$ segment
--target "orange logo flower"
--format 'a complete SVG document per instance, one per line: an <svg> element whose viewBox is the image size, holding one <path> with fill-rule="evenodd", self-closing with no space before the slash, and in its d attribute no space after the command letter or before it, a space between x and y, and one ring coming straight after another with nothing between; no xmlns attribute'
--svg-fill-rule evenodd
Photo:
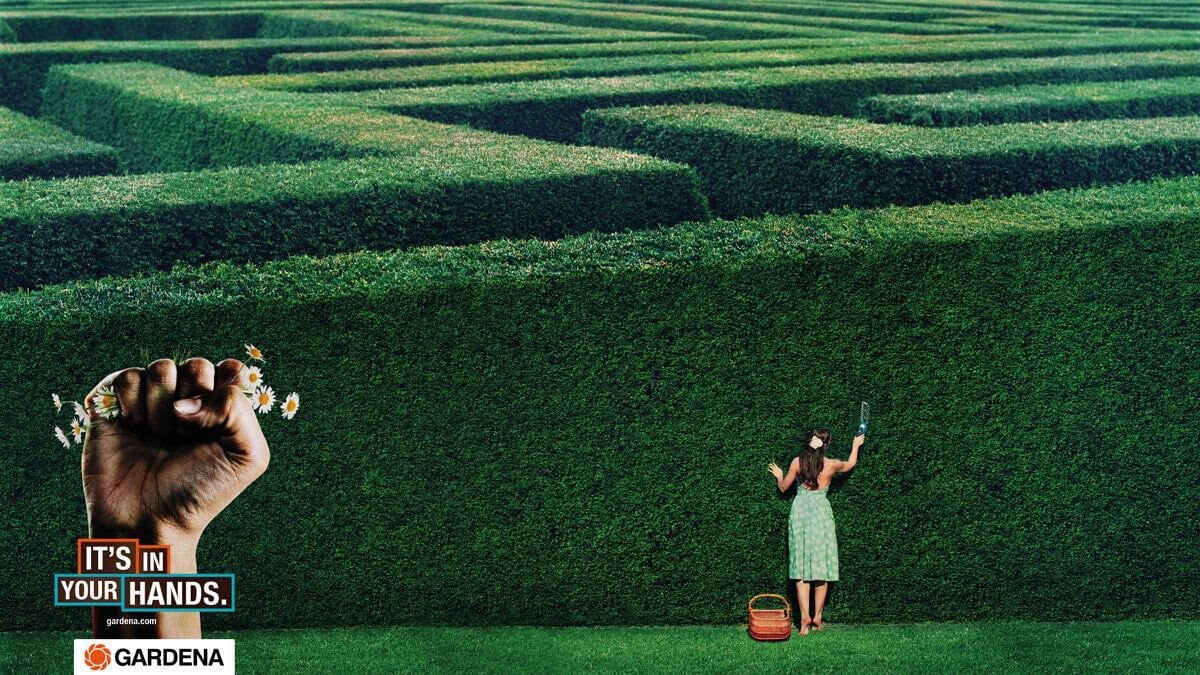
<svg viewBox="0 0 1200 675"><path fill-rule="evenodd" d="M86 649L83 656L85 665L93 671L106 669L111 661L111 654L107 647L102 644L93 644Z"/></svg>

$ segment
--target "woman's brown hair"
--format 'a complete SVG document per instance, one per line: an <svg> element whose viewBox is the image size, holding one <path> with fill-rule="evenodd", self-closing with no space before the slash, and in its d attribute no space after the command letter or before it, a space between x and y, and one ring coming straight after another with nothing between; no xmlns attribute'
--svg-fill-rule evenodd
<svg viewBox="0 0 1200 675"><path fill-rule="evenodd" d="M831 443L831 435L829 429L816 429L807 433L799 457L799 467L798 476L806 487L813 490L817 489L817 481L823 467L826 451ZM814 436L822 442L818 448L813 448L812 443Z"/></svg>

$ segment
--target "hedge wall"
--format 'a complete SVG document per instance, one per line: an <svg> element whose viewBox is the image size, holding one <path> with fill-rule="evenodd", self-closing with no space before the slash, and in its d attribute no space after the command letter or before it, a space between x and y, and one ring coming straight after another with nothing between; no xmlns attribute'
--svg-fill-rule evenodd
<svg viewBox="0 0 1200 675"><path fill-rule="evenodd" d="M454 4L442 6L442 13L502 18L532 16L562 23L580 23L587 25L608 21L617 26L637 20L629 18L631 13L638 17L652 17L656 19L698 19L715 23L733 23L740 27L746 25L815 28L857 32L876 32L913 35L970 33L979 31L970 27L872 19L790 15L764 11L740 11L735 7L727 7L718 11L700 8L678 8L641 4L624 4L614 8L619 10L618 19L613 16L616 12L594 11L604 5L585 2L538 2L518 7L490 4Z"/></svg>
<svg viewBox="0 0 1200 675"><path fill-rule="evenodd" d="M254 37L263 16L262 12L206 12L200 11L150 12L138 11L118 13L78 11L80 12L30 13L5 17L22 43L97 40L190 40L241 39Z"/></svg>
<svg viewBox="0 0 1200 675"><path fill-rule="evenodd" d="M785 589L787 498L778 496L765 464L790 460L808 427L832 427L837 456L845 458L860 399L873 402L874 427L857 470L830 495L838 527L842 580L833 585L827 617L833 623L923 620L1081 620L1200 616L1200 524L1197 520L1200 418L1193 414L1200 332L1200 179L1187 179L949 206L704 224L542 243L534 241L274 262L250 268L223 266L0 295L0 379L22 412L0 420L2 519L0 546L16 552L0 582L6 597L35 598L49 594L49 570L68 570L85 523L76 455L53 442L48 391L79 395L105 373L166 354L230 357L249 339L267 350L266 379L301 391L305 404L296 420L264 419L273 452L271 469L210 526L199 551L200 570L238 574L238 613L204 619L206 629L357 624L673 624L742 622L748 596ZM87 611L37 602L0 618L0 629L82 629Z"/></svg>
<svg viewBox="0 0 1200 675"><path fill-rule="evenodd" d="M275 73L345 70L455 63L605 56L609 57L654 54L772 50L806 50L796 55L797 63L823 64L860 62L873 63L987 59L1021 56L1052 56L1081 54L1200 49L1200 40L1193 36L1050 36L1034 35L997 40L993 35L930 38L911 44L883 36L818 39L727 40L557 45L509 45L393 50L383 49L340 52L280 53L268 62L268 72Z"/></svg>
<svg viewBox="0 0 1200 675"><path fill-rule="evenodd" d="M267 38L412 35L488 35L495 36L495 32L480 30L465 30L406 21L397 16L377 15L369 12L340 10L316 11L308 10L270 12L266 15L258 32L258 37Z"/></svg>
<svg viewBox="0 0 1200 675"><path fill-rule="evenodd" d="M1104 49L1093 44L1077 47L1058 40L1021 43L988 42L963 44L951 42L929 45L859 45L799 49L792 47L773 49L754 46L744 51L661 53L580 59L575 57L534 60L522 60L398 67L363 70L232 76L239 83L264 89L294 91L354 91L374 89L603 76L651 73L720 70L845 62L920 62L944 59L981 59L1002 56L1071 52L1072 48L1096 51ZM1200 49L1200 41L1188 41L1191 47Z"/></svg>
<svg viewBox="0 0 1200 675"><path fill-rule="evenodd" d="M406 156L425 163L479 162L486 165L522 164L513 172L541 168L620 166L650 166L655 163L623 153L609 154L429 122L360 108L339 108L312 103L312 97L218 85L212 79L149 64L57 66L50 75L44 112L48 119L118 147L122 161L133 170L183 170L271 162L298 162L335 157Z"/></svg>
<svg viewBox="0 0 1200 675"><path fill-rule="evenodd" d="M409 66L559 58L571 59L649 54L675 54L679 53L745 51L760 49L797 49L844 44L900 44L899 39L873 37L869 38L787 38L764 40L717 40L629 41L563 44L478 46L467 48L378 49L326 52L277 54L268 64L267 70L272 73L326 72L330 71ZM1192 44L1200 49L1200 40L1193 40Z"/></svg>
<svg viewBox="0 0 1200 675"><path fill-rule="evenodd" d="M582 144L621 148L688 164L697 169L715 212L730 217L768 213L808 213L843 206L866 207L966 201L983 197L1195 173L1200 165L1200 117L1023 124L933 129L713 105L605 109L585 112Z"/></svg>
<svg viewBox="0 0 1200 675"><path fill-rule="evenodd" d="M461 14L478 18L538 21L562 25L595 28L662 31L706 36L715 39L742 39L792 37L828 37L838 35L852 35L854 31L814 26L809 27L770 23L762 21L738 21L666 16L661 14L625 11L621 8L612 11L571 8L540 7L535 5L515 6L493 5L447 5L441 10L443 14Z"/></svg>
<svg viewBox="0 0 1200 675"><path fill-rule="evenodd" d="M692 170L639 156L573 152L538 155L527 148L524 154L481 153L471 161L431 161L410 157L242 167L215 171L9 183L0 183L0 289L170 268L173 264L228 260L241 262L279 258L301 253L324 254L365 249L379 250L428 244L462 244L504 237L556 238L585 231L651 227L710 216ZM522 162L504 161L520 155Z"/></svg>
<svg viewBox="0 0 1200 675"><path fill-rule="evenodd" d="M941 7L869 6L854 3L786 4L775 2L758 2L743 0L732 1L724 0L655 0L654 5L660 7L678 7L726 10L736 9L741 11L808 16L824 16L869 19L892 21L921 21L938 17L955 15L959 13L953 10L947 10ZM619 7L629 4L644 4L641 0L613 0L610 4Z"/></svg>
<svg viewBox="0 0 1200 675"><path fill-rule="evenodd" d="M341 9L322 11L305 10L270 12L265 17L258 36L266 38L333 36L433 35L446 34L481 35L535 35L543 38L555 35L586 35L594 38L621 39L632 37L643 39L668 39L674 37L699 37L695 35L682 35L678 32L651 32L616 29L576 27L553 23L452 16L411 12L392 11L348 10Z"/></svg>
<svg viewBox="0 0 1200 675"><path fill-rule="evenodd" d="M15 42L17 38L15 32L7 21L0 19L0 43Z"/></svg>
<svg viewBox="0 0 1200 675"><path fill-rule="evenodd" d="M49 178L111 173L116 171L116 153L112 148L80 138L48 123L28 117L4 108L0 108L0 180L14 180L26 178Z"/></svg>
<svg viewBox="0 0 1200 675"><path fill-rule="evenodd" d="M0 45L0 104L28 114L38 112L42 99L41 93L49 67L60 64L146 61L208 75L228 75L266 72L267 62L276 54L291 51L309 52L379 48L527 43L600 42L610 38L581 35L523 35L497 34L492 36L358 37L185 41L26 43ZM650 36L641 39L660 41L668 38Z"/></svg>
<svg viewBox="0 0 1200 675"><path fill-rule="evenodd" d="M637 36L643 39L665 39L669 38L686 39L701 38L701 34L683 29L677 30L656 31L622 28L588 27L568 26L558 22L549 22L507 19L500 17L486 17L458 16L450 14L399 12L390 10L377 13L382 16L398 16L410 21L453 27L460 29L478 29L513 34L581 34L612 39L622 39L628 36Z"/></svg>
<svg viewBox="0 0 1200 675"><path fill-rule="evenodd" d="M1157 117L1200 113L1200 78L1186 77L1150 80L1023 86L914 95L882 95L863 100L861 115L886 124L891 122L925 126L957 126L969 124L1119 118Z"/></svg>
<svg viewBox="0 0 1200 675"><path fill-rule="evenodd" d="M386 160L249 167L244 170L141 176L70 182L0 185L0 221L8 234L0 249L0 289L205 260L243 260L433 243L464 243L506 236L556 237L593 229L644 228L709 217L694 171L684 166L622 152L564 146L354 109L299 106L294 95L256 96L262 92L213 85L205 78L146 64L59 67L51 75L47 112L52 119L115 143L124 164L137 170L180 170L271 162L385 156Z"/></svg>
<svg viewBox="0 0 1200 675"><path fill-rule="evenodd" d="M975 17L960 17L937 19L933 23L940 23L976 26L986 26L999 30L1027 30L1050 25L1056 27L1075 25L1078 29L1083 27L1131 28L1165 30L1195 30L1200 28L1200 20L1193 16L1164 17L1160 16L1091 16L1065 13L1059 14L1044 14L1034 17L1017 14L992 13Z"/></svg>
<svg viewBox="0 0 1200 675"><path fill-rule="evenodd" d="M445 122L460 123L502 132L562 141L572 141L581 130L580 117L585 110L623 105L711 102L821 114L853 114L862 98L883 93L915 93L1033 82L1070 82L1200 74L1200 52L1148 52L1139 53L928 63L872 63L572 79L319 94L309 95L314 99L335 104L368 106Z"/></svg>

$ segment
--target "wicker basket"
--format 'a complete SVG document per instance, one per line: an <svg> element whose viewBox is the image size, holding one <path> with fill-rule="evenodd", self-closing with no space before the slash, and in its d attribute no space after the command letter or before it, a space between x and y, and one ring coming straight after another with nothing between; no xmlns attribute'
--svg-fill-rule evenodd
<svg viewBox="0 0 1200 675"><path fill-rule="evenodd" d="M790 639L792 630L792 620L790 604L784 596L776 594L760 594L751 598L748 604L748 630L751 637L756 640L767 641L778 641ZM783 602L785 608L779 609L755 609L754 602L762 598L775 598Z"/></svg>

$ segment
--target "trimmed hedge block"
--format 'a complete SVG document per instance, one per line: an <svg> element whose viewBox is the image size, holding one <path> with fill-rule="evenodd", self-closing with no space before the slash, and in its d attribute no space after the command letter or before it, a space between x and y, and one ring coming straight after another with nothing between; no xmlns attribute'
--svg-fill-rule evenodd
<svg viewBox="0 0 1200 675"><path fill-rule="evenodd" d="M566 26L615 29L661 31L707 36L714 39L745 39L791 37L829 37L837 35L853 35L852 31L816 26L800 26L753 21L715 20L682 16L674 17L656 13L625 11L624 8L592 10L572 8L543 7L535 5L508 6L504 5L464 5L443 6L442 13L498 20L502 19L544 22Z"/></svg>
<svg viewBox="0 0 1200 675"><path fill-rule="evenodd" d="M659 8L666 7L698 8L806 16L821 16L892 21L924 21L929 19L964 14L961 10L946 9L942 6L913 7L909 6L868 6L860 4L823 3L817 4L787 4L769 1L761 2L742 0L655 0L654 5ZM625 2L613 2L614 6L621 7Z"/></svg>
<svg viewBox="0 0 1200 675"><path fill-rule="evenodd" d="M291 51L308 52L387 48L413 48L427 46L603 42L609 38L584 35L529 35L492 34L478 35L407 37L403 36L326 38L308 38L190 41L23 43L0 45L0 104L27 114L34 114L40 109L47 71L53 66L62 64L147 61L206 75L228 75L266 72L268 61L277 54ZM632 36L622 39L662 41L669 38Z"/></svg>
<svg viewBox="0 0 1200 675"><path fill-rule="evenodd" d="M1022 56L1052 56L1080 54L1200 49L1200 39L1192 37L1120 36L1031 36L1001 40L989 35L955 36L952 41L935 40L907 43L898 38L878 36L849 38L692 41L555 45L510 45L463 47L281 53L271 58L266 69L272 73L378 69L395 67L550 59L579 59L585 57L612 57L663 54L687 54L777 50L805 50L796 54L793 63L916 62L947 60L989 59ZM576 68L591 67L585 62L576 61Z"/></svg>
<svg viewBox="0 0 1200 675"><path fill-rule="evenodd" d="M0 19L0 43L15 42L17 38L15 31L7 21Z"/></svg>
<svg viewBox="0 0 1200 675"><path fill-rule="evenodd" d="M77 279L167 269L176 264L215 261L251 262L290 256L435 244L459 245L503 237L552 239L584 231L647 228L710 217L693 172L684 167L625 153L567 152L551 147L526 144L500 152L487 148L464 150L458 158L442 154L330 161L292 165L274 164L209 171L116 177L0 183L0 288L31 287Z"/></svg>
<svg viewBox="0 0 1200 675"><path fill-rule="evenodd" d="M869 63L573 79L320 94L311 95L313 99L339 105L360 105L444 122L464 124L501 132L571 142L581 130L580 118L585 110L615 106L673 103L717 103L819 114L854 114L862 99L875 94L932 92L966 88L1039 82L1071 82L1188 75L1200 75L1200 52L1149 52L1139 53L927 63Z"/></svg>
<svg viewBox="0 0 1200 675"><path fill-rule="evenodd" d="M1093 43L1064 44L1061 40L1018 43L999 42L912 44L869 44L869 40L855 41L860 44L826 47L768 49L758 44L745 51L700 50L683 53L632 55L604 58L569 58L452 64L327 72L234 76L229 81L262 89L290 91L346 91L565 78L572 78L649 73L724 70L849 62L923 62L949 58L962 59L986 59L1006 56L1077 53L1106 49ZM1200 41L1192 40L1190 46L1200 49ZM735 41L741 45L756 41Z"/></svg>
<svg viewBox="0 0 1200 675"><path fill-rule="evenodd" d="M250 267L224 265L0 295L0 341L18 358L0 359L0 380L12 401L48 401L46 391L71 392L113 370L169 354L223 357L252 337L270 356L267 381L294 383L306 400L297 419L263 418L274 452L271 468L208 527L199 555L199 569L236 573L241 601L235 614L205 617L205 630L377 624L731 624L744 620L746 597L765 590L785 591L788 497L778 496L764 465L788 462L812 425L833 428L833 456L845 458L861 399L872 401L874 426L856 471L830 489L843 565L825 617L835 623L869 622L1126 619L1130 616L1193 618L1200 601L1200 531L1197 522L1200 416L1193 414L1200 347L1200 179L1189 179L944 206L686 225L642 232L270 262ZM69 569L85 517L79 500L78 455L55 446L45 424L0 422L4 492L0 518L23 526L0 528L0 548L22 551L23 563L6 571L10 597L45 595L48 570ZM88 612L39 602L0 617L3 630L79 630ZM1147 429L1153 429L1154 460L1172 469L1129 476L1128 467L1146 460Z"/></svg>
<svg viewBox="0 0 1200 675"><path fill-rule="evenodd" d="M494 34L483 31L465 31L408 22L398 17L380 16L368 12L336 10L319 11L315 10L274 11L266 14L257 35L261 38L279 39L293 37L397 36L461 36L471 34Z"/></svg>
<svg viewBox="0 0 1200 675"><path fill-rule="evenodd" d="M864 38L787 38L763 40L722 40L628 41L566 44L477 46L469 48L374 49L337 52L290 53L275 55L268 64L268 72L282 74L390 68L394 67L532 60L537 59L572 59L657 54L676 54L702 52L718 53L722 52L779 49L798 49L845 44L902 44L901 39L880 37Z"/></svg>
<svg viewBox="0 0 1200 675"><path fill-rule="evenodd" d="M7 16L4 20L11 26L21 43L97 40L115 41L198 40L236 39L254 38L264 13L239 11L225 12L185 11L171 12L149 12L141 11L114 13L110 10L101 12L75 11L69 12L24 12L19 15Z"/></svg>
<svg viewBox="0 0 1200 675"><path fill-rule="evenodd" d="M306 97L214 85L211 79L147 64L57 67L52 73L47 105L50 118L116 144L126 165L136 170L177 170L337 158L359 161L256 166L242 170L155 175L76 182L20 184L0 194L0 223L7 236L0 253L0 285L7 288L210 260L243 260L433 243L458 244L500 237L555 237L595 229L655 227L710 216L694 171L686 167L625 152L564 146L352 108L305 105Z"/></svg>
<svg viewBox="0 0 1200 675"><path fill-rule="evenodd" d="M534 0L521 7L523 11L535 6L539 11L552 10L572 14L588 14L595 10L618 9L624 13L632 12L672 19L680 17L719 21L827 28L857 32L874 32L909 35L946 35L978 33L979 29L965 26L907 21L886 20L858 17L852 18L775 12L774 8L786 5L768 5L748 11L737 4L731 4L716 10L699 7L672 7L655 4L631 3L607 5L600 3L551 0ZM490 4L448 4L441 9L442 13L471 14L513 13L514 7Z"/></svg>
<svg viewBox="0 0 1200 675"><path fill-rule="evenodd" d="M862 115L876 122L893 122L926 126L956 126L973 124L1116 118L1132 118L1200 114L1200 77L1050 85L1032 85L916 95L885 95L868 98L863 103Z"/></svg>
<svg viewBox="0 0 1200 675"><path fill-rule="evenodd" d="M0 108L0 180L13 180L27 178L51 178L113 173L117 170L116 152L110 147L82 139L62 129L4 108Z"/></svg>
<svg viewBox="0 0 1200 675"><path fill-rule="evenodd" d="M854 119L813 116L712 105L695 105L596 110L585 113L582 143L626 149L689 164L700 173L705 191L718 215L730 216L820 211L842 206L864 207L965 201L983 197L1195 173L1200 170L1200 117L1005 125L940 129L877 124Z"/></svg>

